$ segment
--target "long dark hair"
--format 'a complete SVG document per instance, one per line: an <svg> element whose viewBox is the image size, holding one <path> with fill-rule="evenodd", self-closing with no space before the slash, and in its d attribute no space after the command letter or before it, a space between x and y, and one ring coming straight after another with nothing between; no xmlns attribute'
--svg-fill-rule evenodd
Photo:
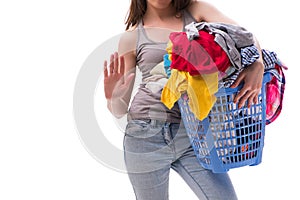
<svg viewBox="0 0 300 200"><path fill-rule="evenodd" d="M126 29L127 31L130 27L134 26L139 23L139 22L143 17L146 11L147 7L147 0L131 0L131 4L129 10L126 21L125 20ZM172 4L178 13L179 12L183 10L188 7L191 2L191 0L172 0Z"/></svg>

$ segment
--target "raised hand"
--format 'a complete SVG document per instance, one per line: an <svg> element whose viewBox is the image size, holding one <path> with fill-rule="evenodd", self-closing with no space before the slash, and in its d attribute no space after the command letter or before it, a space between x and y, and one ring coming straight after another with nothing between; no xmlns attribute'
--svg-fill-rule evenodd
<svg viewBox="0 0 300 200"><path fill-rule="evenodd" d="M122 56L119 57L118 53L115 53L110 56L110 62L109 67L107 61L104 62L104 90L106 99L111 100L109 99L116 98L122 98L124 94L128 91L129 87L130 84L134 77L134 73L129 73L131 74L127 75L124 73L125 67L124 57Z"/></svg>

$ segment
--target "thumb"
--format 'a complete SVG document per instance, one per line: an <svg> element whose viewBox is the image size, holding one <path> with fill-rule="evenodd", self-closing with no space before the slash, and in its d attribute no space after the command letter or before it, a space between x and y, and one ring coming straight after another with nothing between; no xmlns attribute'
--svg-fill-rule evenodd
<svg viewBox="0 0 300 200"><path fill-rule="evenodd" d="M126 86L126 87L130 85L134 79L135 78L135 74L133 73L131 73L127 76L126 77L124 81L124 86Z"/></svg>
<svg viewBox="0 0 300 200"><path fill-rule="evenodd" d="M240 85L244 78L244 74L242 73L240 73L235 81L230 87L230 88L234 88Z"/></svg>

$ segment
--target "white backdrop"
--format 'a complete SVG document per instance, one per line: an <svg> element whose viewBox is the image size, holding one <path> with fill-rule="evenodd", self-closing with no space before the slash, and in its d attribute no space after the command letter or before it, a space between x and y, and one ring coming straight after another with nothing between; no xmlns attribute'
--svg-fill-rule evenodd
<svg viewBox="0 0 300 200"><path fill-rule="evenodd" d="M0 199L6 200L27 199L75 199L93 200L100 199L118 199L133 200L134 195L126 174L96 159L88 150L77 131L73 113L73 94L77 77L83 65L92 52L112 37L124 31L124 21L129 5L129 0L118 0L102 1L98 0L74 1L67 0L37 1L32 0L26 1L12 0L0 2L0 87L1 91L0 106ZM231 170L230 174L237 193L241 200L288 199L300 199L297 185L300 177L297 164L299 139L299 130L296 118L299 111L296 95L299 90L297 79L299 71L298 63L299 29L297 21L300 17L295 1L289 0L284 1L258 0L249 1L233 0L224 1L214 0L210 1L226 14L254 33L260 41L262 48L274 50L290 69L285 71L287 82L283 110L279 118L272 124L267 126L263 162L258 166ZM122 132L105 108L100 77L95 93L95 112L99 124L108 140L117 148L122 148ZM172 172L170 180L170 200L186 199L196 200L196 197L176 173ZM102 62L110 52L106 52L99 60L99 74L101 74Z"/></svg>

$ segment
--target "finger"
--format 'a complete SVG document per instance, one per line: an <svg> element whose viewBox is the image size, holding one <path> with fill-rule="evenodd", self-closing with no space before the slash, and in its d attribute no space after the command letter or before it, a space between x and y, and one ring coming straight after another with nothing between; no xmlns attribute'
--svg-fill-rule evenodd
<svg viewBox="0 0 300 200"><path fill-rule="evenodd" d="M251 92L247 92L239 99L238 104L238 108L242 108L245 104L248 99L249 102L249 98L251 94L249 93ZM252 103L253 102L250 102L250 106Z"/></svg>
<svg viewBox="0 0 300 200"><path fill-rule="evenodd" d="M104 76L105 78L108 77L108 71L107 66L107 62L105 59L104 64Z"/></svg>
<svg viewBox="0 0 300 200"><path fill-rule="evenodd" d="M234 99L234 103L236 103L240 101L241 97L242 97L247 93L248 89L245 87L244 87L236 94L238 95L235 95Z"/></svg>
<svg viewBox="0 0 300 200"><path fill-rule="evenodd" d="M258 99L259 101L259 96L258 98L259 94L255 94L254 96L253 94L253 104L258 104L259 103Z"/></svg>
<svg viewBox="0 0 300 200"><path fill-rule="evenodd" d="M113 72L116 73L118 73L119 63L119 57L117 52L115 52L114 55L114 68Z"/></svg>
<svg viewBox="0 0 300 200"><path fill-rule="evenodd" d="M123 84L124 83L124 79L125 65L125 61L123 56L121 56L120 59L120 63L119 67L120 73L122 75L121 78L122 76L121 80Z"/></svg>
<svg viewBox="0 0 300 200"><path fill-rule="evenodd" d="M119 64L120 69L120 73L123 75L124 75L125 67L125 61L124 56L120 56L120 66Z"/></svg>
<svg viewBox="0 0 300 200"><path fill-rule="evenodd" d="M114 66L114 57L113 53L110 57L110 61L109 70L110 74L113 74Z"/></svg>
<svg viewBox="0 0 300 200"><path fill-rule="evenodd" d="M253 93L251 99L252 97L252 103L254 104L258 104L259 103L259 99L260 91L259 89L258 91Z"/></svg>
<svg viewBox="0 0 300 200"><path fill-rule="evenodd" d="M229 87L234 88L240 85L244 78L243 72L242 74L241 72L235 81L235 82Z"/></svg>
<svg viewBox="0 0 300 200"><path fill-rule="evenodd" d="M255 103L255 99L256 95L255 93L251 95L250 95L248 99L247 106L249 108Z"/></svg>

